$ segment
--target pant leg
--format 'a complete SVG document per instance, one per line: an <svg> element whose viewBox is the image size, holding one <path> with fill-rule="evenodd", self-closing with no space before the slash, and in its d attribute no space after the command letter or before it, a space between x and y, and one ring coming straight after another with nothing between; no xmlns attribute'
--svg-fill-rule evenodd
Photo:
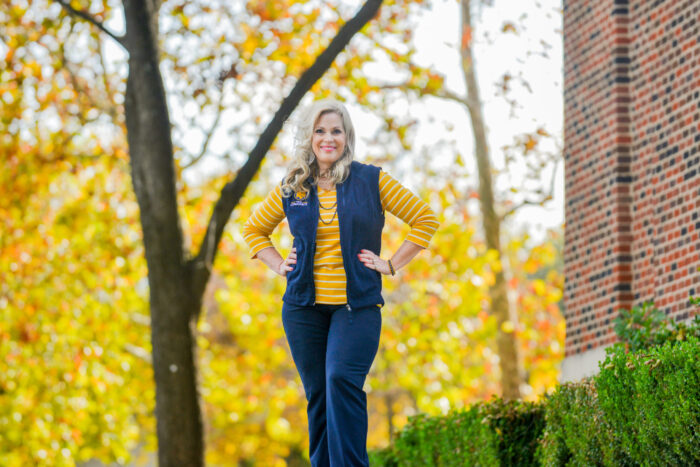
<svg viewBox="0 0 700 467"><path fill-rule="evenodd" d="M376 306L355 309L341 308L333 313L329 330L326 359L326 408L330 462L331 467L346 467L369 466L368 456L366 448L368 425L367 401L363 386L378 349L382 321L380 308Z"/></svg>
<svg viewBox="0 0 700 467"><path fill-rule="evenodd" d="M282 308L282 322L294 361L302 381L307 401L307 407L309 438L309 456L313 467L330 467L327 437L326 404L325 360L328 332L331 321L331 314L318 310L315 306L303 307L289 305L285 303Z"/></svg>

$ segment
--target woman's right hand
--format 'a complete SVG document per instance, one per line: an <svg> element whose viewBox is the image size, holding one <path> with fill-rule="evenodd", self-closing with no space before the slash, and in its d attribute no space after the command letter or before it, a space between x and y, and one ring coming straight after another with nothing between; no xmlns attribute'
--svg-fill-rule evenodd
<svg viewBox="0 0 700 467"><path fill-rule="evenodd" d="M292 271L293 267L289 264L296 264L297 257L296 252L296 248L292 248L287 258L280 263L278 267L276 272L281 276L286 277L287 272Z"/></svg>

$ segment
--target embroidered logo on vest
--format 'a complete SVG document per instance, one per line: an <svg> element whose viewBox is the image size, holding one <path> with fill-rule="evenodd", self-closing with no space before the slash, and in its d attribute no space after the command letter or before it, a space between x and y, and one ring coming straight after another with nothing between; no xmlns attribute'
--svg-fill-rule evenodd
<svg viewBox="0 0 700 467"><path fill-rule="evenodd" d="M304 206L308 205L308 200L309 192L296 192L294 195L294 199L290 204L290 206Z"/></svg>

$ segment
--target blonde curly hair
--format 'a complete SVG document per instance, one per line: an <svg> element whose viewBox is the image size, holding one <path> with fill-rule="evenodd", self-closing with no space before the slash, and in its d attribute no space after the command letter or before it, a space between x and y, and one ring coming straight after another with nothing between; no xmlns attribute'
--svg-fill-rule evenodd
<svg viewBox="0 0 700 467"><path fill-rule="evenodd" d="M310 190L310 186L307 180L311 176L311 185L317 185L320 174L320 169L312 148L312 138L314 128L320 117L327 113L335 113L340 116L346 136L345 149L339 160L334 163L330 170L330 179L335 183L341 183L347 179L354 156L355 138L354 128L348 112L344 105L338 101L330 99L316 101L303 112L298 122L295 137L295 146L293 160L282 183L282 196L288 197L297 192L306 192Z"/></svg>

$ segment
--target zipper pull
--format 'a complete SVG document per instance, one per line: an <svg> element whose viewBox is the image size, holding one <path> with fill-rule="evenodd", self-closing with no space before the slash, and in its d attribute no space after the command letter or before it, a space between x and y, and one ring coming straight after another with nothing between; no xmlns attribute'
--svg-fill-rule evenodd
<svg viewBox="0 0 700 467"><path fill-rule="evenodd" d="M349 321L351 325L352 323L352 309L350 305L348 304L346 304L346 307L348 311L349 315Z"/></svg>

